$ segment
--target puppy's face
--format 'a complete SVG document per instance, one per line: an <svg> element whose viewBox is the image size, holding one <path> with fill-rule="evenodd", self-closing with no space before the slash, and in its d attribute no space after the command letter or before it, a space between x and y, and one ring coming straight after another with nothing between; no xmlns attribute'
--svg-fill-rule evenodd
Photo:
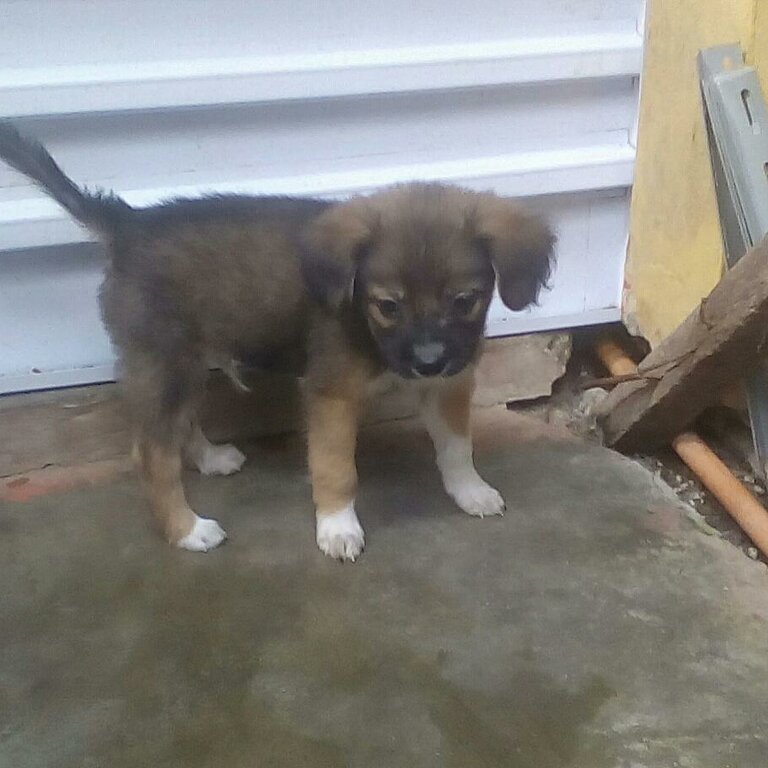
<svg viewBox="0 0 768 768"><path fill-rule="evenodd" d="M430 226L382 231L361 255L354 283L354 300L366 320L370 331L388 368L406 378L455 375L475 357L482 334L495 280L494 271L482 248L469 237L460 222L444 222L445 226Z"/></svg>
<svg viewBox="0 0 768 768"><path fill-rule="evenodd" d="M517 311L534 302L550 271L554 236L540 220L520 210L512 201L492 195L481 195L445 185L412 184L391 188L380 193L333 207L317 219L309 233L301 267L310 293L332 311L351 301L370 331L386 367L405 378L457 375L477 354L496 281L504 304Z"/></svg>

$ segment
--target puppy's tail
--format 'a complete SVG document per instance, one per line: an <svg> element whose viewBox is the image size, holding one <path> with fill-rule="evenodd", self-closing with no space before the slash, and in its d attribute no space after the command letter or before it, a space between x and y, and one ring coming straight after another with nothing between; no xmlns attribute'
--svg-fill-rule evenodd
<svg viewBox="0 0 768 768"><path fill-rule="evenodd" d="M134 209L121 198L112 194L92 193L78 187L70 178L65 175L51 156L39 142L22 136L10 122L0 120L0 158L17 171L30 178L77 220L98 235L111 236L129 216Z"/></svg>

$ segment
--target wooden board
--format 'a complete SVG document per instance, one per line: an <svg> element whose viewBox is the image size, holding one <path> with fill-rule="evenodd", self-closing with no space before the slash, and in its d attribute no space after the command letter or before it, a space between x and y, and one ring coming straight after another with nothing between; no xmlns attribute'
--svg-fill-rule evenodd
<svg viewBox="0 0 768 768"><path fill-rule="evenodd" d="M603 404L601 421L607 443L622 450L637 450L663 444L688 427L706 407L716 401L723 387L741 379L755 367L768 337L768 239L749 252L726 274L715 288L674 332L658 345L639 365L638 371L646 380L626 382L616 387Z"/></svg>

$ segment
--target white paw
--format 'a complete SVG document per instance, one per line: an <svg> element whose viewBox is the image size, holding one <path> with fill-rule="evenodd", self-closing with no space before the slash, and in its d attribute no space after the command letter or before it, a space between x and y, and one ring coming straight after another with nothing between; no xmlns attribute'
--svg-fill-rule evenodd
<svg viewBox="0 0 768 768"><path fill-rule="evenodd" d="M477 477L446 489L463 511L471 515L479 517L498 515L503 515L505 510L505 501L498 491L477 476Z"/></svg>
<svg viewBox="0 0 768 768"><path fill-rule="evenodd" d="M317 521L316 541L318 546L323 553L335 559L355 561L362 551L364 546L364 532L358 521L353 505L351 504L339 511L331 514L318 514Z"/></svg>
<svg viewBox="0 0 768 768"><path fill-rule="evenodd" d="M206 552L216 547L224 541L227 537L226 533L216 521L211 519L197 517L191 532L177 542L178 547L186 550L198 552Z"/></svg>
<svg viewBox="0 0 768 768"><path fill-rule="evenodd" d="M230 475L240 470L246 458L244 454L232 444L217 445L209 444L204 447L196 461L197 468L203 475Z"/></svg>

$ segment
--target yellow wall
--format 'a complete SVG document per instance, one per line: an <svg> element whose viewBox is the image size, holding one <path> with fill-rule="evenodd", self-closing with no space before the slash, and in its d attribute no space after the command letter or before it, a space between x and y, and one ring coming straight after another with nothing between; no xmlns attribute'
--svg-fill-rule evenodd
<svg viewBox="0 0 768 768"><path fill-rule="evenodd" d="M754 0L755 6L753 35L750 48L749 61L757 67L760 74L764 89L768 83L768 2L765 0Z"/></svg>
<svg viewBox="0 0 768 768"><path fill-rule="evenodd" d="M701 48L738 41L763 72L768 72L768 0L650 0L640 109L637 163L632 203L629 252L626 273L624 314L627 327L655 344L673 330L715 285L723 269L722 246L704 122L702 113L696 56Z"/></svg>

